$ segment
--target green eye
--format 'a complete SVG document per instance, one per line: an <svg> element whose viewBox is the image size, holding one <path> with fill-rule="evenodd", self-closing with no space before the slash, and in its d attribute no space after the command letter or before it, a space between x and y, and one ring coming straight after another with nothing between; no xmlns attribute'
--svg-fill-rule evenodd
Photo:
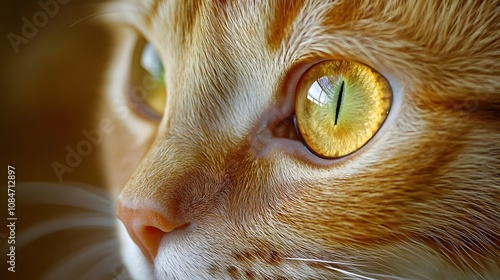
<svg viewBox="0 0 500 280"><path fill-rule="evenodd" d="M359 149L371 139L379 129L385 120L391 105L392 95L390 85L383 76L369 67L359 63L343 61L328 61L314 65L303 75L297 87L296 104L296 113L297 125L303 140L310 150L320 157L333 158L345 156Z"/></svg>
<svg viewBox="0 0 500 280"><path fill-rule="evenodd" d="M140 40L136 47L133 58L131 75L132 85L129 96L133 106L141 115L154 120L159 120L163 116L166 99L166 90L164 80L164 67L157 53L152 45L143 40Z"/></svg>

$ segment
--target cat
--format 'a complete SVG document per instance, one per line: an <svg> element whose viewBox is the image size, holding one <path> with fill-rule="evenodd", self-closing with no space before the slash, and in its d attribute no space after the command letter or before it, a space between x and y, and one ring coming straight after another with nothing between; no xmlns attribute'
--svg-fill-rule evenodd
<svg viewBox="0 0 500 280"><path fill-rule="evenodd" d="M141 104L124 109L137 118L121 123L112 104L102 108L121 129L105 140L107 178L116 196L123 258L134 279L496 279L500 276L500 69L500 7L496 1L165 1L125 2L139 12L122 20L129 25L123 29L113 71L117 72L123 60L128 60L136 42L143 35L156 50L164 68L165 104L157 118L148 118L136 110ZM318 79L329 75L341 75L345 101L335 103L342 113L350 110L346 102L366 102L350 97L356 86L367 87L362 96L382 91L388 104L352 109L353 121L369 122L374 118L382 118L364 140L357 139L369 128L351 129L352 138L340 139L332 130L333 114L313 114L303 106L314 106L303 93ZM123 81L116 79L110 100L123 99ZM362 142L340 153L322 151L357 142ZM366 81L364 71L374 72L375 80ZM308 125L307 118L318 118L331 116ZM326 69L316 75L313 70L323 65Z"/></svg>
<svg viewBox="0 0 500 280"><path fill-rule="evenodd" d="M102 13L116 34L114 56L109 68L100 116L113 122L114 130L105 137L103 162L108 186L116 201L122 257L133 279L496 279L500 278L500 38L500 4L496 1L315 1L197 1L151 0L147 1L111 1L102 6ZM161 91L130 73L141 67L136 61L147 50L156 50L158 62L151 65L152 76L162 80Z"/></svg>

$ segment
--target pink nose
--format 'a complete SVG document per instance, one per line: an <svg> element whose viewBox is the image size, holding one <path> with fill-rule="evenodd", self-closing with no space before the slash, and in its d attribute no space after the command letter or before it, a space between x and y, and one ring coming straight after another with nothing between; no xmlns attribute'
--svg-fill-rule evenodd
<svg viewBox="0 0 500 280"><path fill-rule="evenodd" d="M170 220L163 215L149 208L144 208L134 209L123 206L119 200L116 207L116 215L123 223L132 239L139 247L147 258L152 263L157 254L160 243L163 237L168 233L181 226Z"/></svg>

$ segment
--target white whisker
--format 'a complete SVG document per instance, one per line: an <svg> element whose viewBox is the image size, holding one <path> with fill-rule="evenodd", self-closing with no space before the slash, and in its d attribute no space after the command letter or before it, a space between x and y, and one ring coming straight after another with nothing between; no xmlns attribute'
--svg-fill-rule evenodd
<svg viewBox="0 0 500 280"><path fill-rule="evenodd" d="M43 277L43 279L71 279L74 275L78 275L77 271L82 273L90 266L95 266L95 264L102 261L103 257L110 256L114 256L116 267L120 265L119 257L117 253L119 244L116 240L111 240L103 242L91 246L91 247L80 250L70 255L54 265L52 270ZM109 269L105 274L97 278L106 279L102 276L110 276L114 267L109 267ZM92 279L90 278L80 278L83 279Z"/></svg>
<svg viewBox="0 0 500 280"><path fill-rule="evenodd" d="M402 280L411 280L410 278L406 278L392 275L386 274L373 273L367 272L363 272L367 275L370 275L372 277L377 277L374 279L385 279Z"/></svg>
<svg viewBox="0 0 500 280"><path fill-rule="evenodd" d="M341 273L352 277L357 277L353 279L376 280L375 278L368 277L360 275L355 273L349 272L345 270L329 266L324 266L327 268Z"/></svg>
<svg viewBox="0 0 500 280"><path fill-rule="evenodd" d="M111 20L112 16L116 16L115 20L119 19L119 21L124 22L128 22L132 18L147 18L148 11L140 5L131 4L127 5L123 3L103 3L99 4L93 4L81 5L79 8L91 7L94 11L93 13L82 18L72 23L69 27L69 29L85 21L87 22L91 22L104 17L105 20Z"/></svg>
<svg viewBox="0 0 500 280"><path fill-rule="evenodd" d="M113 253L106 256L106 257L102 258L97 262L84 274L79 278L84 279L101 279L105 276L113 275L115 280L125 280L125 274L122 270L118 271L118 268L122 269L123 267L122 261L118 253L114 252ZM118 249L118 244L116 246ZM105 278L108 279L108 277Z"/></svg>
<svg viewBox="0 0 500 280"><path fill-rule="evenodd" d="M344 262L340 262L324 260L317 259L297 258L285 258L289 260L294 260L307 262L311 262L318 263L326 265L323 267L342 273L351 277L355 277L355 279L366 279L364 280L373 279L384 279L405 280L409 280L409 279L391 275L384 275L375 273L363 272L359 271L359 269L363 265ZM328 265L340 265L348 267L352 270L357 272L357 273L345 270L346 269L336 268ZM364 276L358 273L363 273L371 276ZM376 276L378 278L372 278Z"/></svg>
<svg viewBox="0 0 500 280"><path fill-rule="evenodd" d="M90 15L84 17L72 23L68 28L71 28L80 23L84 21L91 22L96 20L99 19L99 18L112 13L117 13L115 12L110 12L106 11L104 12L100 12L94 13Z"/></svg>
<svg viewBox="0 0 500 280"><path fill-rule="evenodd" d="M115 227L115 220L113 217L100 215L98 216L94 213L89 214L77 214L60 217L44 222L22 231L17 238L17 243L19 247L21 247L43 236L63 230L79 228L82 229L109 228L108 229Z"/></svg>
<svg viewBox="0 0 500 280"><path fill-rule="evenodd" d="M23 197L22 203L28 205L59 205L83 208L83 209L95 211L113 216L114 204L110 199L107 192L101 189L87 185L74 185L39 182L24 182L18 184L17 192Z"/></svg>
<svg viewBox="0 0 500 280"><path fill-rule="evenodd" d="M315 259L297 258L285 258L288 260L294 260L298 261L311 262L329 264L341 265L352 266L356 266L356 264L349 263L343 262L330 261L326 260Z"/></svg>

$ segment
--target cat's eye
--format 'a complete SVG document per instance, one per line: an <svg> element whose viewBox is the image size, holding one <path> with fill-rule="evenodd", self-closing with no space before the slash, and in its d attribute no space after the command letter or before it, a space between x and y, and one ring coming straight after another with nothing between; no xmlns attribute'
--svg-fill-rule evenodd
<svg viewBox="0 0 500 280"><path fill-rule="evenodd" d="M145 117L155 120L160 120L163 114L166 100L166 92L164 80L164 69L161 60L153 46L144 40L140 40L137 45L133 55L131 76L132 84L129 94L129 98L135 110Z"/></svg>
<svg viewBox="0 0 500 280"><path fill-rule="evenodd" d="M364 145L372 138L382 125L385 120L391 106L392 96L390 85L382 75L369 67L360 63L344 61L327 61L315 65L308 69L301 78L298 85L295 106L297 126L303 140L308 148L318 156L325 158L337 158L353 153Z"/></svg>

